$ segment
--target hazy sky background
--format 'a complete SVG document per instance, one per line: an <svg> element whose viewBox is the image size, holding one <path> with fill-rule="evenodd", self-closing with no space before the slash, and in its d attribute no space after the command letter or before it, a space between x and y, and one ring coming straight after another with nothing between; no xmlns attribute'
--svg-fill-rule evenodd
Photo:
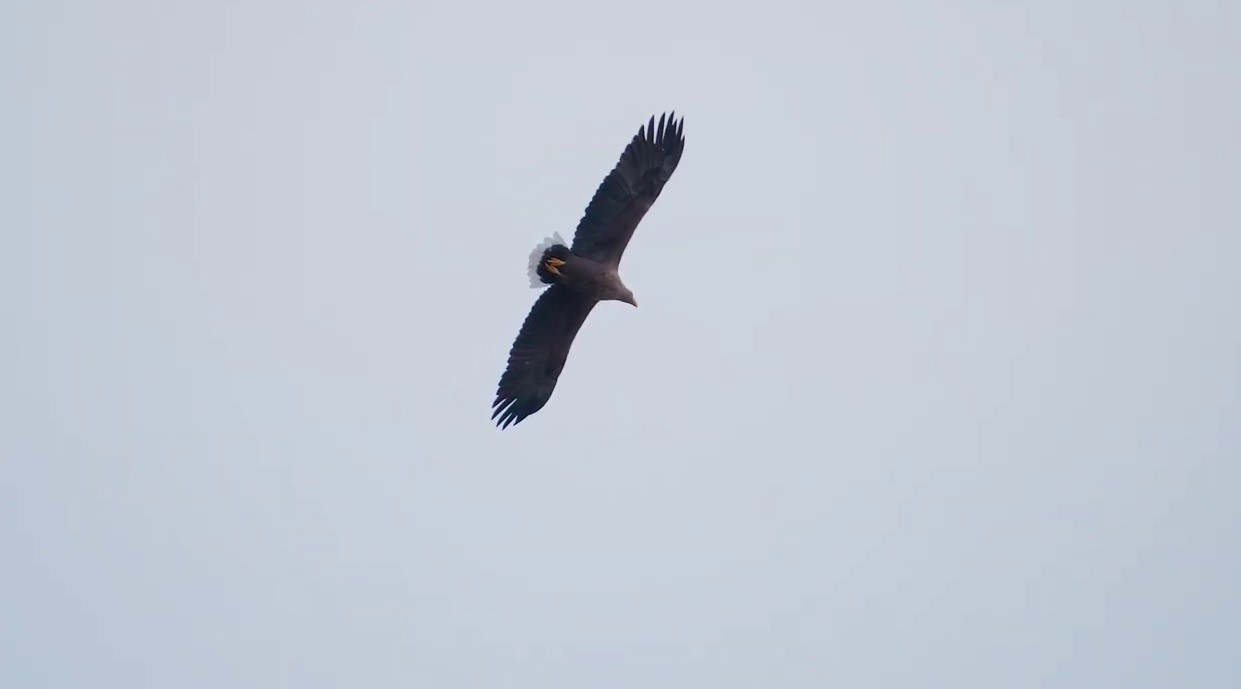
<svg viewBox="0 0 1241 689"><path fill-rule="evenodd" d="M1241 277L1240 5L1223 2L675 3L153 2L6 2L0 10L0 585L0 683L7 687L543 687L1236 687L1241 681ZM591 194L646 117L673 108L686 116L686 156L625 255L623 274L642 307L605 303L586 324L546 409L504 433L492 428L488 410L512 340L534 297L525 273L528 250L554 230L569 237Z"/></svg>

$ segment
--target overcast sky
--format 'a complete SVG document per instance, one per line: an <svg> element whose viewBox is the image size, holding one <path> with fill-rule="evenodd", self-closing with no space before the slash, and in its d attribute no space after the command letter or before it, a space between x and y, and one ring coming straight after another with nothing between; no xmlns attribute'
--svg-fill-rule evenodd
<svg viewBox="0 0 1241 689"><path fill-rule="evenodd" d="M1241 277L1240 8L1231 2L1077 2L705 3L119 2L6 2L0 10L0 634L0 685L17 688L426 687L778 687L1236 687L1241 680ZM535 296L525 274L528 251L554 230L568 238L597 186L643 121L670 108L685 116L686 155L627 251L621 272L642 307L603 303L585 324L550 404L515 428L495 430L488 409L511 343Z"/></svg>

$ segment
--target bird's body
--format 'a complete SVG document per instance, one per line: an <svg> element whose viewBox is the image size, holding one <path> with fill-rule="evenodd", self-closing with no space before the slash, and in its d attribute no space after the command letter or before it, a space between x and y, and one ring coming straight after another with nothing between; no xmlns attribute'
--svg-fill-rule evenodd
<svg viewBox="0 0 1241 689"><path fill-rule="evenodd" d="M620 301L636 306L636 299L619 277L619 262L632 234L676 168L684 147L683 122L661 116L657 127L654 118L632 139L615 167L598 188L579 223L571 248L557 237L540 245L531 256L531 276L536 286L550 285L536 301L522 326L509 354L508 364L498 386L492 417L501 428L518 423L544 406L552 394L573 341L589 313L601 301Z"/></svg>
<svg viewBox="0 0 1241 689"><path fill-rule="evenodd" d="M594 297L597 301L614 300L634 304L632 294L620 279L618 271L610 266L576 254L569 251L559 258L552 256L541 262L537 275L542 279L544 273L548 275L547 284L559 284L585 297Z"/></svg>

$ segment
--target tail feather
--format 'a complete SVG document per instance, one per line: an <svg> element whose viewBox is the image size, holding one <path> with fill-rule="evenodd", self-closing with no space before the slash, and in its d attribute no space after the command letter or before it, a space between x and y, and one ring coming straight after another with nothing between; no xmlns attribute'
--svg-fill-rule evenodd
<svg viewBox="0 0 1241 689"><path fill-rule="evenodd" d="M546 238L533 249L529 257L528 272L532 288L541 288L554 282L554 277L546 272L543 266L547 254L558 255L562 253L569 253L566 243L558 233L553 233L552 237Z"/></svg>

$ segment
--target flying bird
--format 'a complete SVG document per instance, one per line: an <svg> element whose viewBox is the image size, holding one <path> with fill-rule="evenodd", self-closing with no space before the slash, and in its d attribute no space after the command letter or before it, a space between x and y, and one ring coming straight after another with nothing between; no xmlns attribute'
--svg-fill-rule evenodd
<svg viewBox="0 0 1241 689"><path fill-rule="evenodd" d="M618 275L619 262L635 230L676 169L684 148L683 119L676 121L674 111L642 126L622 153L616 165L599 186L577 226L571 248L557 235L540 243L530 255L530 275L533 287L546 287L527 315L513 344L492 405L492 420L503 430L542 409L552 395L574 339L592 309L599 301L618 301L638 306L630 289L625 286Z"/></svg>

